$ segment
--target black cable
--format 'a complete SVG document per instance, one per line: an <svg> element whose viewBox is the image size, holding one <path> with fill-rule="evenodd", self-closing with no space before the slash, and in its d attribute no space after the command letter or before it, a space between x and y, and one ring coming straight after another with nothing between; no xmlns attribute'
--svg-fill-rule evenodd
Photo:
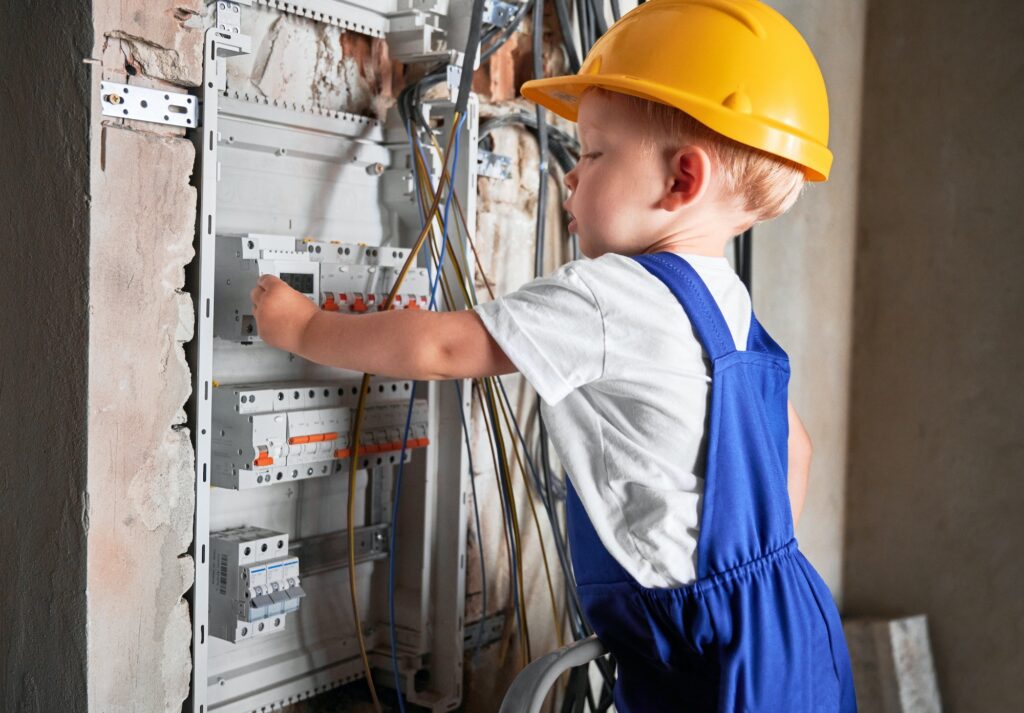
<svg viewBox="0 0 1024 713"><path fill-rule="evenodd" d="M581 42L581 55L585 58L589 51L592 45L592 40L590 32L591 28L589 13L590 7L587 0L576 0L575 6L577 19Z"/></svg>
<svg viewBox="0 0 1024 713"><path fill-rule="evenodd" d="M735 270L743 283L749 292L752 288L752 243L753 229L751 227L735 238L733 247L734 253Z"/></svg>
<svg viewBox="0 0 1024 713"><path fill-rule="evenodd" d="M535 250L534 276L539 278L543 273L543 264L545 241L546 213L548 186L548 141L547 124L545 115L546 110L538 103L535 109L538 129L537 137L539 146L539 176ZM543 62L543 32L544 0L535 0L533 15L533 67L535 80L544 77Z"/></svg>
<svg viewBox="0 0 1024 713"><path fill-rule="evenodd" d="M479 46L481 34L484 0L474 0L471 15L471 23L462 65L462 70L457 97L455 104L455 111L460 117L465 113L471 88L474 67Z"/></svg>
<svg viewBox="0 0 1024 713"><path fill-rule="evenodd" d="M584 0L590 3L591 7L591 15L594 25L594 34L595 40L605 34L608 28L604 13L604 5L603 0Z"/></svg>
<svg viewBox="0 0 1024 713"><path fill-rule="evenodd" d="M743 261L744 271L741 277L748 291L752 290L752 245L753 227L746 229L743 235L744 240L743 245Z"/></svg>
<svg viewBox="0 0 1024 713"><path fill-rule="evenodd" d="M572 26L570 13L566 4L567 0L555 0L556 13L565 50L569 66L572 73L577 73L581 66L580 60L576 50L574 38L572 36Z"/></svg>

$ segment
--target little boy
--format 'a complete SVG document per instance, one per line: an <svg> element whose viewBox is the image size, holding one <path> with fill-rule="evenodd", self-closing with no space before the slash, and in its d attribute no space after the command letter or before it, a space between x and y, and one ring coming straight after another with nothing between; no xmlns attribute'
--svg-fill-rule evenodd
<svg viewBox="0 0 1024 713"><path fill-rule="evenodd" d="M796 201L805 180L826 180L829 168L827 98L818 65L800 35L781 15L755 0L650 0L622 18L596 43L578 75L527 82L523 94L578 123L583 155L568 176L570 224L586 257L477 309L454 313L395 311L358 316L324 312L275 277L262 276L252 294L259 333L267 343L324 364L399 378L451 379L521 372L541 396L553 445L571 477L567 507L574 574L586 618L620 665L614 700L620 713L684 710L729 713L851 713L856 710L848 657L837 612L827 588L797 548L792 530L802 504L811 446L787 398L788 359L753 316L749 295L723 256L727 241L755 223L782 214Z"/></svg>

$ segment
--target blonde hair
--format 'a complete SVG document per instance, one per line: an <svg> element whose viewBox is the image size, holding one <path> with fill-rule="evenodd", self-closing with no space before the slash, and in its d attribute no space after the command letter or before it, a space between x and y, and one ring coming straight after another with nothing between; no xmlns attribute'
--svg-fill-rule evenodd
<svg viewBox="0 0 1024 713"><path fill-rule="evenodd" d="M716 132L681 110L665 104L592 86L586 90L624 99L632 109L642 114L647 120L646 125L649 129L642 138L645 150L653 152L670 143L677 144L681 141L691 141L702 145L717 165L725 190L739 199L743 210L753 214L755 223L778 217L791 208L800 195L806 183L803 169L793 162L735 141Z"/></svg>

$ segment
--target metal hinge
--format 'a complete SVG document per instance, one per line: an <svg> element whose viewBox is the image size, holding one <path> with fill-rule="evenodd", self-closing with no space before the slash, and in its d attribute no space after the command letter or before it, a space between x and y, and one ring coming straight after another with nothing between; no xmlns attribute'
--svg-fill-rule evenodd
<svg viewBox="0 0 1024 713"><path fill-rule="evenodd" d="M102 115L170 125L188 128L195 128L197 124L197 98L188 94L172 92L132 85L103 81L100 85Z"/></svg>
<svg viewBox="0 0 1024 713"><path fill-rule="evenodd" d="M495 179L505 180L511 178L511 166L512 160L510 156L495 153L482 149L478 149L477 154L477 175Z"/></svg>

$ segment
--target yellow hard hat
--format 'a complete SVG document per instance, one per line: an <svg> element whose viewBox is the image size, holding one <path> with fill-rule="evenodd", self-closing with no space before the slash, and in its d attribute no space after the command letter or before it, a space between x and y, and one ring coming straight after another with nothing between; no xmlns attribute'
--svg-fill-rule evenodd
<svg viewBox="0 0 1024 713"><path fill-rule="evenodd" d="M801 35L779 12L756 0L650 0L623 16L593 45L578 74L527 81L522 88L523 96L574 122L577 118L579 97L588 87L596 86L674 106L726 137L789 160L803 167L808 181L826 181L833 158L827 146L829 126L828 101L823 77L813 54Z"/></svg>

